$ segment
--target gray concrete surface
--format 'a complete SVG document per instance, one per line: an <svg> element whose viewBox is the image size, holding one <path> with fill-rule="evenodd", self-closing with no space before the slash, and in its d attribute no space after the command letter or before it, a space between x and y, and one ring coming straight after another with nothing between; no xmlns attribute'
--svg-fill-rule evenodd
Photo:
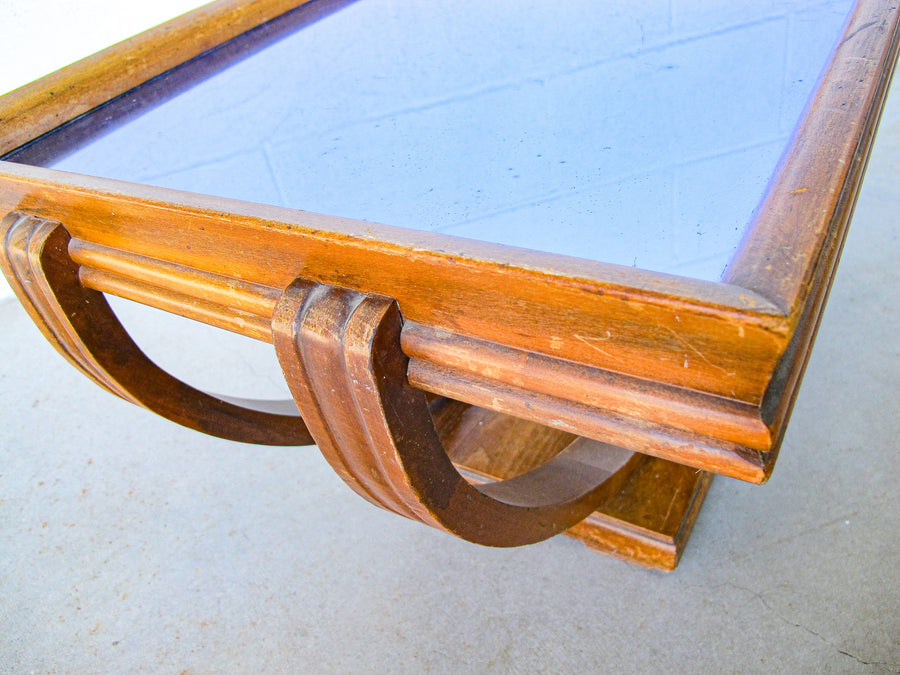
<svg viewBox="0 0 900 675"><path fill-rule="evenodd" d="M900 272L896 215L900 208L900 97L895 93L884 119L844 256L774 477L762 487L719 478L714 484L680 568L666 576L603 557L564 537L515 551L477 548L373 508L349 492L313 448L275 449L231 444L181 429L100 391L55 354L14 301L0 305L0 666L2 672L104 673L323 672L900 672ZM126 322L161 363L197 383L228 392L262 395L284 391L269 348L123 306Z"/></svg>

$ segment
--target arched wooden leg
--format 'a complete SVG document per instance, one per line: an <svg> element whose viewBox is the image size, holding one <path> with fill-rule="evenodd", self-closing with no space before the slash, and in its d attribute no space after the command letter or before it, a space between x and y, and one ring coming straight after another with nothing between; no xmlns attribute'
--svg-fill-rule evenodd
<svg viewBox="0 0 900 675"><path fill-rule="evenodd" d="M480 544L512 546L536 542L556 534L582 520L610 495L609 478L632 459L634 453L586 439L577 439L547 463L516 478L475 487L459 474L445 451L431 417L424 393L410 386L406 376L408 361L400 349L401 316L394 300L297 279L283 294L274 313L273 335L278 356L298 406L324 456L344 480L364 498L387 509Z"/></svg>
<svg viewBox="0 0 900 675"><path fill-rule="evenodd" d="M22 303L48 339L60 353L96 383L124 399L149 409L172 421L208 434L232 440L268 445L309 445L312 440L292 401L245 401L217 396L198 391L167 374L150 361L130 338L101 293L82 287L78 280L78 268L68 255L69 235L61 224L25 214L10 213L0 225L0 238L3 248L0 264Z"/></svg>

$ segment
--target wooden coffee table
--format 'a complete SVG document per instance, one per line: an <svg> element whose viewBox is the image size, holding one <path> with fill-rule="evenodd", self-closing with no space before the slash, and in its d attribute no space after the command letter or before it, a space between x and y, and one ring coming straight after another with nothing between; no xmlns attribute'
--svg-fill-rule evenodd
<svg viewBox="0 0 900 675"><path fill-rule="evenodd" d="M103 388L181 424L222 438L275 445L316 444L349 487L379 506L484 545L517 546L566 532L605 552L648 566L671 570L677 564L714 473L762 484L771 473L833 277L897 55L898 9L882 0L860 0L842 16L832 3L796 2L774 9L734 5L716 12L684 4L660 11L580 4L523 18L513 4L391 12L374 2L216 1L0 98L0 196L5 274L33 319L63 356ZM105 301L106 292L274 344L294 401L253 403L201 392L159 370L136 346ZM256 132L245 92L272 91L265 107L282 111L269 146L298 158L301 177L280 195L281 207L234 200L218 176L209 189L196 189L176 142L166 155L165 123L193 119L180 133L195 137L220 114L239 145ZM254 171L242 151L225 149L215 162L237 157L236 195L243 197ZM89 177L97 157L112 157L115 175ZM231 112L251 115L247 128L231 127ZM782 65L777 81L760 70L768 62Z"/></svg>

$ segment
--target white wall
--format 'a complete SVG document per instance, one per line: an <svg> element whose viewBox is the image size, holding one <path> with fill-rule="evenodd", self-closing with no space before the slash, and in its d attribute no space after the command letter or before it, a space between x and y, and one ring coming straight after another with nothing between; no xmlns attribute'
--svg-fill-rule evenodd
<svg viewBox="0 0 900 675"><path fill-rule="evenodd" d="M40 77L155 25L203 4L201 0L155 0L151 2L124 2L112 0L4 0L0 2L0 93L5 93Z"/></svg>

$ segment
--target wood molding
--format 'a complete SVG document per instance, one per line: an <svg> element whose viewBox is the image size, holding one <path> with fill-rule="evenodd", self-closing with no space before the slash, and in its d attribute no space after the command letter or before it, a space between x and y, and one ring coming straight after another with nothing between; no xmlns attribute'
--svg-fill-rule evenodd
<svg viewBox="0 0 900 675"><path fill-rule="evenodd" d="M308 380L319 380L318 391L304 406L314 423L321 418L314 412L323 409L345 422L337 431L331 423L324 446L333 464L353 455L352 438L376 439L371 423L373 403L365 398L377 389L390 396L390 409L404 409L403 396L417 400L418 416L413 423L408 416L393 425L396 440L407 443L414 465L422 461L422 430L445 455L444 469L455 475L464 508L437 514L432 521L415 496L406 504L377 486L372 495L371 477L369 449L356 458L355 474L341 473L365 495L383 506L482 543L508 545L525 543L563 531L592 547L644 566L667 571L676 567L709 482L709 474L583 438L536 423L440 397L426 404L424 394L405 384L406 360L400 349L400 323L394 302L339 289L327 291L326 302L304 303L305 291L323 287L300 281L301 295L283 301L276 315L278 330L288 343L287 372L294 389L305 393ZM158 370L133 344L100 294L79 284L79 269L69 255L70 236L59 223L15 212L0 223L3 268L28 312L55 348L101 388L178 423L209 434L245 442L290 445L313 441L291 402L257 402L257 409L248 407L251 402L214 397L192 389ZM334 365L298 379L290 352L298 342L291 316L302 320L317 338L339 329L341 340L314 341L313 360L325 350L338 359ZM329 323L328 295L344 310L366 307L390 319L387 331L377 327L369 340L351 340L356 312L345 313L343 321ZM375 377L367 382L354 367L349 392L335 386L337 367L348 355L360 365L353 344L364 347L364 369ZM475 493L495 510L466 508ZM386 391L385 368L404 396ZM506 518L496 519L497 500L507 500ZM355 399L360 416L347 415L348 404ZM447 481L423 481L431 493ZM355 326L373 328L372 312ZM449 460L473 481L471 486L448 464ZM551 502L574 493L574 503L555 504ZM386 342L387 349L372 350L378 337ZM384 476L393 468L379 465ZM340 446L326 444L339 436ZM519 518L511 518L508 512L519 510ZM601 483L591 489L590 479Z"/></svg>
<svg viewBox="0 0 900 675"><path fill-rule="evenodd" d="M82 286L78 279L78 268L68 255L69 235L60 223L14 212L0 222L0 265L21 302L50 343L72 364L101 387L130 402L148 409L178 424L226 439L266 445L309 445L313 441L295 408L290 402L231 399L198 391L165 373L144 355L118 321L102 294Z"/></svg>
<svg viewBox="0 0 900 675"><path fill-rule="evenodd" d="M297 416L248 407L192 390L151 365L123 331L99 292L109 292L275 344L294 395L325 455L350 486L375 504L474 541L503 546L536 541L568 528L590 544L654 566L675 566L711 478L696 467L759 483L771 472L841 251L900 46L900 8L887 0L859 0L774 178L722 283L707 282L310 213L85 177L0 162L3 268L29 312L56 348L93 381L124 398L206 433L259 443L296 444L312 440ZM59 128L141 84L304 3L295 0L219 1L0 98L0 154ZM466 473L498 481L478 487L465 481L453 462ZM457 399L428 401L421 389ZM503 462L484 450L502 446Z"/></svg>
<svg viewBox="0 0 900 675"><path fill-rule="evenodd" d="M401 319L396 303L389 299L298 279L286 289L276 308L273 321L274 345L294 398L318 446L338 475L356 492L378 506L482 545L515 546L541 541L580 522L616 492L622 483L611 479L633 461L634 453L599 442L575 437L560 452L532 470L509 479L477 486L466 481L453 465L436 428L424 392L411 387L406 377L408 361L400 346ZM530 444L531 438L519 435L507 453L513 456ZM489 423L483 430L492 436L498 430ZM480 444L491 446L490 436Z"/></svg>
<svg viewBox="0 0 900 675"><path fill-rule="evenodd" d="M671 571L676 567L683 553L714 475L669 461L637 454L629 466L611 478L618 486L594 513L564 533L589 547L631 563L662 571ZM437 399L431 406L435 421L448 455L471 481L477 483L511 478L542 464L572 441L573 436L526 420L498 415L493 412L446 399Z"/></svg>
<svg viewBox="0 0 900 675"><path fill-rule="evenodd" d="M809 294L817 287L815 279L833 266L831 239L842 239L849 223L900 48L900 9L890 0L871 0L857 3L846 24L841 37L797 127L738 250L725 273L724 281L756 292L780 308L794 327L799 321Z"/></svg>
<svg viewBox="0 0 900 675"><path fill-rule="evenodd" d="M408 376L415 387L637 451L756 483L764 481L771 471L771 434L760 418L759 408L747 404L664 385L529 352L456 335L407 320L402 333L403 350L411 358ZM70 245L71 256L81 264L80 280L87 287L107 292L261 340L272 341L270 324L278 291L270 287L244 282L75 240Z"/></svg>
<svg viewBox="0 0 900 675"><path fill-rule="evenodd" d="M409 321L510 347L755 404L760 402L789 337L784 320L770 304L741 288L478 242L440 234L412 231L311 213L63 173L47 169L4 163L0 165L0 210L21 210L64 222L76 243L71 254L83 266L142 281L151 275L187 297L195 295L194 279L213 274L240 288L262 293L261 303L299 277L395 298ZM165 274L167 265L192 279Z"/></svg>

